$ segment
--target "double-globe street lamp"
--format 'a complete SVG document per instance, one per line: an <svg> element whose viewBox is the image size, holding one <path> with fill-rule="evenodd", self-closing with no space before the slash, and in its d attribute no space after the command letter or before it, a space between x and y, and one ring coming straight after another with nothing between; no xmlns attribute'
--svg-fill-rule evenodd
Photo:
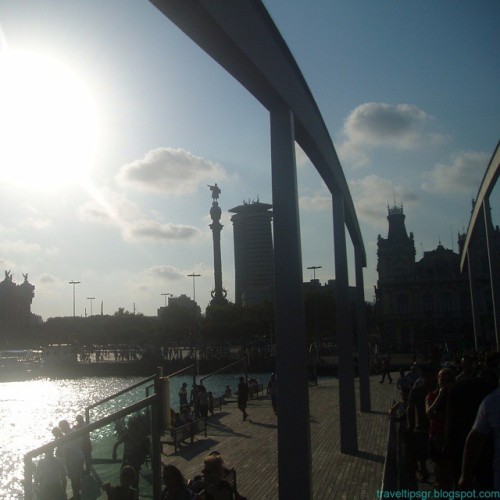
<svg viewBox="0 0 500 500"><path fill-rule="evenodd" d="M92 304L94 299L95 301L95 297L87 297L87 300L91 301L90 302L90 316L94 315L92 313Z"/></svg>
<svg viewBox="0 0 500 500"><path fill-rule="evenodd" d="M163 295L165 299L165 307L167 307L167 297L171 297L174 295L170 293L161 293L162 297Z"/></svg>
<svg viewBox="0 0 500 500"><path fill-rule="evenodd" d="M196 302L195 291L195 278L202 276L199 274L195 274L194 272L191 274L187 276L193 278L193 301Z"/></svg>

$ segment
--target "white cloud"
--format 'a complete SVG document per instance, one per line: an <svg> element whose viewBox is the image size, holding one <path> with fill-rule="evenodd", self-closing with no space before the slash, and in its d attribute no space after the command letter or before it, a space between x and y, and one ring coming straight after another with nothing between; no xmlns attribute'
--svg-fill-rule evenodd
<svg viewBox="0 0 500 500"><path fill-rule="evenodd" d="M37 283L41 283L43 285L49 285L56 284L60 282L60 280L50 274L47 273L40 275L37 280Z"/></svg>
<svg viewBox="0 0 500 500"><path fill-rule="evenodd" d="M159 266L153 266L147 269L146 270L146 274L155 278L166 281L175 280L185 279L186 277L185 273L180 271L174 267L157 265Z"/></svg>
<svg viewBox="0 0 500 500"><path fill-rule="evenodd" d="M327 191L318 193L312 196L301 196L299 199L299 204L301 209L312 211L321 211L325 210L332 211L332 201L331 196Z"/></svg>
<svg viewBox="0 0 500 500"><path fill-rule="evenodd" d="M11 241L4 241L0 243L0 252L5 253L11 253L16 255L20 255L18 254L33 256L33 255L42 254L44 251L41 245L34 243L30 243L23 240L13 240Z"/></svg>
<svg viewBox="0 0 500 500"><path fill-rule="evenodd" d="M161 241L163 240L170 241L182 241L202 236L201 231L197 228L185 225L168 223L164 224L151 220L140 220L132 223L126 228L125 235L126 239L145 239Z"/></svg>
<svg viewBox="0 0 500 500"><path fill-rule="evenodd" d="M403 150L413 149L427 143L435 144L445 139L440 135L426 130L428 124L432 117L416 106L408 104L365 103L355 108L346 119L344 123L342 133L344 141L338 148L340 157L354 166L363 166L369 164L369 153L372 148L381 147L388 147Z"/></svg>
<svg viewBox="0 0 500 500"><path fill-rule="evenodd" d="M300 167L303 166L307 165L311 165L310 159L309 158L299 145L296 142L295 147L295 149L296 165Z"/></svg>
<svg viewBox="0 0 500 500"><path fill-rule="evenodd" d="M28 217L20 221L20 225L26 227L37 229L44 229L52 225L52 222L48 219L40 217Z"/></svg>
<svg viewBox="0 0 500 500"><path fill-rule="evenodd" d="M378 227L386 227L387 205L392 205L395 199L398 204L409 205L415 205L418 201L418 196L414 191L400 184L397 184L388 179L384 179L376 175L371 175L361 179L350 181L349 185L358 217L365 222Z"/></svg>
<svg viewBox="0 0 500 500"><path fill-rule="evenodd" d="M436 164L433 170L428 171L423 174L424 180L421 186L423 190L433 193L468 193L475 194L479 187L489 161L489 154L478 152L461 152L455 156L449 164L441 163Z"/></svg>
<svg viewBox="0 0 500 500"><path fill-rule="evenodd" d="M107 225L113 225L121 227L127 222L141 217L141 211L137 204L126 198L123 194L110 190L102 190L92 192L93 198L82 205L78 211L81 221Z"/></svg>
<svg viewBox="0 0 500 500"><path fill-rule="evenodd" d="M116 177L120 182L132 185L143 190L174 194L187 194L195 192L201 182L211 182L215 179L219 180L227 178L226 173L222 166L209 160L196 156L185 150L165 147L150 150L142 159L134 161L123 166Z"/></svg>

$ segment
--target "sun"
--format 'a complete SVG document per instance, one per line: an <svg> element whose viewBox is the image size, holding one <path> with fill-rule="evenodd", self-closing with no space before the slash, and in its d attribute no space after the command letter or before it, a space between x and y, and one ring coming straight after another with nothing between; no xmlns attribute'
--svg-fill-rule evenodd
<svg viewBox="0 0 500 500"><path fill-rule="evenodd" d="M96 107L87 87L80 77L62 62L44 54L9 51L0 52L0 181L39 189L56 189L69 184L86 182L96 153L98 134L98 123Z"/></svg>

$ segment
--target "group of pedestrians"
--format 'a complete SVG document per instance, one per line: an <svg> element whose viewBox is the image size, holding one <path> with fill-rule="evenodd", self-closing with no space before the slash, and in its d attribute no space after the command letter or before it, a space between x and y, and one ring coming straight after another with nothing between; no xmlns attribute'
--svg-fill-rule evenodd
<svg viewBox="0 0 500 500"><path fill-rule="evenodd" d="M64 442L45 454L44 458L38 463L34 476L37 498L41 500L65 500L68 478L70 482L74 500L79 500L81 496L82 477L86 473L90 473L90 461L92 446L89 434L85 433L77 439ZM70 434L85 425L84 416L78 415L75 424L72 428L67 420L62 420L52 430L52 434L56 441Z"/></svg>
<svg viewBox="0 0 500 500"><path fill-rule="evenodd" d="M162 493L161 500L247 500L243 496L239 494L236 488L236 478L234 469L226 468L223 458L218 451L213 451L204 458L201 473L187 481L181 471L175 466L171 464L165 465L163 469L163 478L165 487Z"/></svg>
<svg viewBox="0 0 500 500"><path fill-rule="evenodd" d="M500 353L491 352L481 360L473 356L465 355L456 362L445 362L440 365L430 364L420 366L414 365L409 373L401 371L396 384L401 394L401 402L391 409L391 413L406 424L405 439L406 461L411 470L415 471L420 481L429 481L429 459L434 466L436 486L444 490L500 490L500 390L498 386L500 371Z"/></svg>
<svg viewBox="0 0 500 500"><path fill-rule="evenodd" d="M214 415L214 400L213 393L207 390L205 386L196 384L193 385L188 399L187 383L183 383L179 391L179 407L180 409L179 414L181 415L186 413L186 408L190 412L192 407L192 411L194 419L202 418L206 418L210 415Z"/></svg>

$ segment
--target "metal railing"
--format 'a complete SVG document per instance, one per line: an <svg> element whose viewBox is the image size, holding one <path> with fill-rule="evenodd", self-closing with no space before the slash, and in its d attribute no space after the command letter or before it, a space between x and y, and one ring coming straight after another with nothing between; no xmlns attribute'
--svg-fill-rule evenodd
<svg viewBox="0 0 500 500"><path fill-rule="evenodd" d="M104 482L118 482L120 467L126 462L130 447L124 446L128 439L132 441L139 436L142 440L142 461L137 469L137 480L140 484L141 498L160 498L162 482L161 473L161 437L164 426L162 410L166 403L161 387L159 376L151 376L86 408L86 425L25 454L24 459L24 499L33 500L36 488L40 482L40 473L44 466L43 459L53 456L54 452L63 460L69 447L80 450L82 438L89 438L92 444L92 452L85 461L89 474L82 478L91 481L98 490L93 498L100 498L100 488ZM154 393L102 417L94 422L90 422L90 410L109 401L126 394L142 385L146 387L146 394L152 386ZM117 449L123 445L123 459L117 459ZM81 465L83 474L83 456Z"/></svg>
<svg viewBox="0 0 500 500"><path fill-rule="evenodd" d="M85 408L85 414L86 424L90 423L90 411L110 401L128 393L141 386L149 383L154 381L157 375L153 375L136 383L120 391L98 401L90 405ZM149 396L149 390L152 386L154 389L154 383L146 386L145 389L145 397Z"/></svg>
<svg viewBox="0 0 500 500"><path fill-rule="evenodd" d="M200 379L200 384L203 385L203 381L210 377L211 377L224 371L231 367L241 363L243 362L244 364L245 379L248 379L246 357L242 358L241 358L236 361L229 364L205 376Z"/></svg>
<svg viewBox="0 0 500 500"><path fill-rule="evenodd" d="M170 432L171 440L163 440L162 443L172 445L174 445L175 452L177 452L179 445L189 439L191 445L194 441L194 437L195 435L203 433L206 439L207 435L207 418L201 418L188 423L178 427L172 428Z"/></svg>

